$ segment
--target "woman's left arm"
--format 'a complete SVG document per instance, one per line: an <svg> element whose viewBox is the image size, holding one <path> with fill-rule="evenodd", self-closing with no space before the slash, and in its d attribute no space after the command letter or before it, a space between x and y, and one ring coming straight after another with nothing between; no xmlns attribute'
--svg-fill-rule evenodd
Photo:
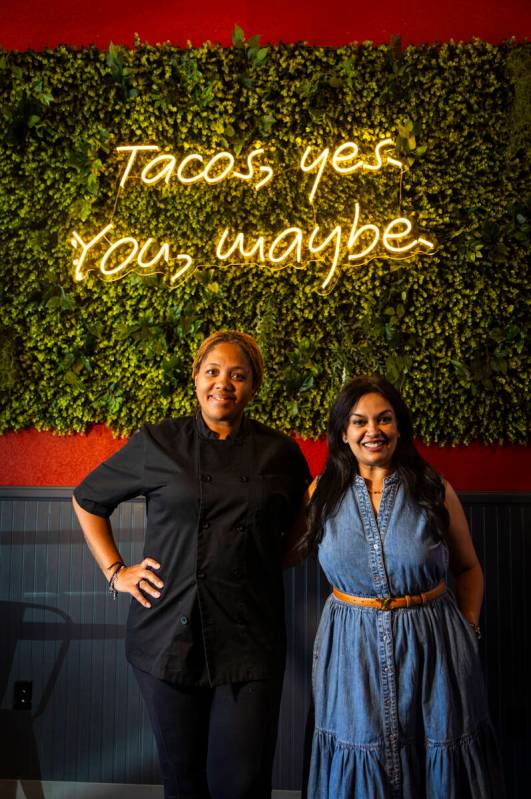
<svg viewBox="0 0 531 799"><path fill-rule="evenodd" d="M462 614L472 625L478 625L483 598L484 583L482 569L476 554L466 517L462 506L453 488L449 483L445 481L446 493L445 504L449 513L449 529L447 539L450 555L450 570L454 576L456 597L458 606Z"/></svg>

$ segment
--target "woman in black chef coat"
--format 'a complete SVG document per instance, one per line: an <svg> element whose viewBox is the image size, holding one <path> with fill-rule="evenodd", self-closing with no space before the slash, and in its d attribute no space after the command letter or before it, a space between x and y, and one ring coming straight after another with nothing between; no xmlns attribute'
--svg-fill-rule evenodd
<svg viewBox="0 0 531 799"><path fill-rule="evenodd" d="M122 449L87 476L75 490L73 503L88 544L113 591L133 596L127 624L126 653L148 707L159 752L166 799L265 799L271 795L271 781L285 653L281 564L286 535L298 511L311 475L295 441L245 416L243 411L262 383L264 361L253 337L237 331L216 332L202 343L192 367L199 408L195 415L144 425ZM146 497L147 520L143 561L125 565L113 537L109 517L118 504L140 494Z"/></svg>

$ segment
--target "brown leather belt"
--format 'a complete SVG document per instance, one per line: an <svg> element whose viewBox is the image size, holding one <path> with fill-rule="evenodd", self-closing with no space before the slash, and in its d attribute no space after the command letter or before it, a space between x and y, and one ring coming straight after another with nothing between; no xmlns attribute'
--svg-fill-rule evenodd
<svg viewBox="0 0 531 799"><path fill-rule="evenodd" d="M407 595L400 597L384 597L380 598L372 597L359 597L344 593L333 587L333 594L337 599L350 604L365 607L375 608L379 610L391 610L399 608L408 608L422 605L435 599L445 593L446 589L446 584L443 579L437 586L429 591L415 595Z"/></svg>

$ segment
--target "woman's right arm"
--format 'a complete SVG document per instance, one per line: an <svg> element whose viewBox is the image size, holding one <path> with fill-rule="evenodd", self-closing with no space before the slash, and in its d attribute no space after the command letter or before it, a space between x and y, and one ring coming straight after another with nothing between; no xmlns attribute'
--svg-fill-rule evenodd
<svg viewBox="0 0 531 799"><path fill-rule="evenodd" d="M124 563L115 542L110 523L107 518L91 513L83 509L73 496L73 506L88 546L108 582L115 571L117 563ZM140 563L120 568L114 582L115 591L129 593L142 605L147 608L152 607L145 594L158 598L163 585L162 580L150 569L157 569L161 566L152 558L147 557Z"/></svg>
<svg viewBox="0 0 531 799"><path fill-rule="evenodd" d="M483 600L484 585L483 572L476 553L465 514L459 499L451 485L445 480L446 498L445 502L449 515L449 528L446 539L450 555L450 569L454 578L454 588L458 606L462 614L478 633L476 628L478 624Z"/></svg>

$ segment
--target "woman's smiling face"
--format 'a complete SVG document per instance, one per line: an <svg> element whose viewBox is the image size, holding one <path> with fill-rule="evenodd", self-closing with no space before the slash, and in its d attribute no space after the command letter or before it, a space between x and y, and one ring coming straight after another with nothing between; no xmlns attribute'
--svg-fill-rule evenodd
<svg viewBox="0 0 531 799"><path fill-rule="evenodd" d="M392 459L398 443L399 433L395 412L390 402L377 392L372 392L363 395L351 410L346 428L343 434L343 441L348 444L358 463L359 470L361 474L374 467L386 469L390 467Z"/></svg>
<svg viewBox="0 0 531 799"><path fill-rule="evenodd" d="M245 353L237 344L223 342L212 348L205 356L195 377L196 393L203 417L207 425L219 433L219 426L231 428L238 425L244 410L253 395L254 388L252 367Z"/></svg>

